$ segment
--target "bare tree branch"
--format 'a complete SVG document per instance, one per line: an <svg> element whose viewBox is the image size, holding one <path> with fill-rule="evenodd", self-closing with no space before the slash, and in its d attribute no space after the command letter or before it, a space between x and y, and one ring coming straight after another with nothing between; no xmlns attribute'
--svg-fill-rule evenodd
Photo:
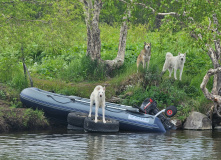
<svg viewBox="0 0 221 160"><path fill-rule="evenodd" d="M134 4L143 6L144 8L151 9L154 14L155 12L155 11L152 7L148 6L144 5L146 4L140 3L134 3Z"/></svg>
<svg viewBox="0 0 221 160"><path fill-rule="evenodd" d="M204 94L207 99L214 101L214 102L219 104L220 106L221 104L221 96L217 94L210 93L206 87L207 84L209 80L212 75L215 75L221 72L221 67L214 69L210 69L204 77L202 82L200 86L200 87Z"/></svg>
<svg viewBox="0 0 221 160"><path fill-rule="evenodd" d="M207 19L209 19L209 23L208 30L210 30L211 24L212 23L210 18Z"/></svg>
<svg viewBox="0 0 221 160"><path fill-rule="evenodd" d="M152 10L153 14L154 13L157 11L155 9L149 6L142 3L140 3L134 2L135 5L139 5L144 7L144 8ZM169 12L167 13L157 13L157 15L165 16L168 15L180 15L175 12ZM129 3L124 0L118 0L124 3L128 4Z"/></svg>
<svg viewBox="0 0 221 160"><path fill-rule="evenodd" d="M158 15L166 16L167 15L180 15L175 12L169 12L167 13L158 13Z"/></svg>
<svg viewBox="0 0 221 160"><path fill-rule="evenodd" d="M221 59L221 53L220 40L214 40L216 52L216 55L217 59Z"/></svg>
<svg viewBox="0 0 221 160"><path fill-rule="evenodd" d="M118 0L124 3L128 4L129 3L123 0Z"/></svg>
<svg viewBox="0 0 221 160"><path fill-rule="evenodd" d="M105 63L108 67L110 71L111 70L114 68L118 68L124 64L125 55L126 43L127 34L128 26L127 27L128 18L130 18L131 14L131 10L132 6L128 3L127 2L127 6L129 9L125 11L125 14L123 18L124 21L123 21L120 31L119 43L118 48L118 52L117 57L113 60L106 60ZM133 1L134 0L131 0L131 4Z"/></svg>

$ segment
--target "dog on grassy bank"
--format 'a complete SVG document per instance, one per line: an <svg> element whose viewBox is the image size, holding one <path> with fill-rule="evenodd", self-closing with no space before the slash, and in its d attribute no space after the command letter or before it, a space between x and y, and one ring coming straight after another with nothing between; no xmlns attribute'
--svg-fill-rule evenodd
<svg viewBox="0 0 221 160"><path fill-rule="evenodd" d="M183 70L186 57L186 53L182 54L183 53L179 53L178 56L174 56L169 52L167 52L166 57L165 63L164 64L163 69L161 74L164 74L166 71L167 69L169 72L169 76L170 78L173 70L174 68L174 78L177 80L176 72L179 68L180 72L180 74L179 79L181 80Z"/></svg>
<svg viewBox="0 0 221 160"><path fill-rule="evenodd" d="M98 108L101 107L102 107L102 113L103 119L103 123L106 123L105 118L105 87L103 87L99 85L97 86L96 86L90 96L90 109L88 117L91 117L92 107L95 101L95 123L97 123L98 113Z"/></svg>
<svg viewBox="0 0 221 160"><path fill-rule="evenodd" d="M149 64L151 56L151 43L148 43L144 42L144 47L140 54L139 55L137 59L137 74L138 72L138 68L140 64L141 63L142 63L144 70L147 66L148 69L149 65Z"/></svg>

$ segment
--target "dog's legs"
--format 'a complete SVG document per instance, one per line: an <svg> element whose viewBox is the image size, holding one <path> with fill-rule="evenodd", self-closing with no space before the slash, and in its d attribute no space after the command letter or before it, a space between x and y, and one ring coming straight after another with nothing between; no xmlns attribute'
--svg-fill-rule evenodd
<svg viewBox="0 0 221 160"><path fill-rule="evenodd" d="M177 80L176 71L178 70L174 68L174 76L175 80Z"/></svg>
<svg viewBox="0 0 221 160"><path fill-rule="evenodd" d="M145 62L145 69L148 69L148 62Z"/></svg>
<svg viewBox="0 0 221 160"><path fill-rule="evenodd" d="M146 65L145 61L143 60L142 64L143 62L143 67L145 70Z"/></svg>
<svg viewBox="0 0 221 160"><path fill-rule="evenodd" d="M149 66L149 61L146 61L145 64L145 69L147 70Z"/></svg>
<svg viewBox="0 0 221 160"><path fill-rule="evenodd" d="M173 69L174 68L168 68L169 73L169 77L171 77L171 76Z"/></svg>
<svg viewBox="0 0 221 160"><path fill-rule="evenodd" d="M163 75L165 73L167 69L166 68L164 63L163 69L161 73L161 80Z"/></svg>
<svg viewBox="0 0 221 160"><path fill-rule="evenodd" d="M98 107L98 102L96 103L95 101L95 123L97 123L98 114L98 110L99 106Z"/></svg>
<svg viewBox="0 0 221 160"><path fill-rule="evenodd" d="M105 102L103 102L102 105L102 111L103 119L103 123L106 123L105 118Z"/></svg>
<svg viewBox="0 0 221 160"><path fill-rule="evenodd" d="M167 63L165 61L163 68L162 73L165 73L168 68L167 65Z"/></svg>
<svg viewBox="0 0 221 160"><path fill-rule="evenodd" d="M162 77L165 72L166 71L162 71L160 77L161 75L161 80L162 78Z"/></svg>
<svg viewBox="0 0 221 160"><path fill-rule="evenodd" d="M92 108L93 104L93 100L91 98L90 103L90 109L88 117L91 117Z"/></svg>

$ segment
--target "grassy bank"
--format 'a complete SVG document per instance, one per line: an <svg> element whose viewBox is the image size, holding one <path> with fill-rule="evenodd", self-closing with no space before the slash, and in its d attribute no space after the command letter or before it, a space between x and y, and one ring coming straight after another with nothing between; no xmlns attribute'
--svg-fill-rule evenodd
<svg viewBox="0 0 221 160"><path fill-rule="evenodd" d="M49 128L50 126L48 121L44 115L43 111L30 109L31 108L23 108L21 103L19 100L19 94L18 90L15 90L3 84L0 84L0 133L3 132L19 131L30 130L36 130Z"/></svg>
<svg viewBox="0 0 221 160"><path fill-rule="evenodd" d="M83 22L70 23L69 25L60 23L59 26L54 25L53 29L49 26L41 24L30 26L24 26L29 29L24 31L26 36L22 41L15 41L9 32L2 34L2 45L0 48L1 55L0 56L0 81L17 90L17 94L24 88L30 86L29 82L25 79L23 74L22 57L24 58L33 79L35 87L47 90L52 90L58 93L69 95L75 95L88 98L93 89L98 83L107 86L107 91L106 95L108 100L114 97L119 97L119 103L130 105L140 105L145 98L150 97L154 98L157 102L159 108L165 108L166 106L173 105L177 106L178 110L177 118L184 120L191 110L195 110L204 113L208 110L208 102L205 98L200 89L200 85L204 76L208 69L212 67L209 57L202 49L197 47L194 40L184 31L175 32L159 30L152 32L148 31L148 27L144 25L130 26L128 33L125 57L125 64L119 69L113 72L111 75L107 76L104 67L96 62L92 62L85 56L86 52L86 28ZM101 55L102 59L113 59L117 55L120 26L116 25L109 26L105 24L101 24ZM166 52L170 52L176 55L180 52L187 54L186 61L182 78L182 81L176 81L172 78L168 78L168 71L161 79L160 75L165 59ZM136 73L136 59L143 47L144 41L152 43L150 67L148 71L141 70L139 74ZM212 79L207 86L212 88ZM23 47L23 52L20 48Z"/></svg>

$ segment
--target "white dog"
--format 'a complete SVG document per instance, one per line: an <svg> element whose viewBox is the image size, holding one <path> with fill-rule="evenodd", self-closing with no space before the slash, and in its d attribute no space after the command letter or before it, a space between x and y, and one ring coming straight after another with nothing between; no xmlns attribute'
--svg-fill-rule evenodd
<svg viewBox="0 0 221 160"><path fill-rule="evenodd" d="M95 101L95 123L97 123L98 113L98 108L101 107L102 107L103 123L106 123L105 118L105 87L103 87L99 85L95 87L93 92L91 93L90 98L90 109L88 117L91 117L92 107Z"/></svg>
<svg viewBox="0 0 221 160"><path fill-rule="evenodd" d="M174 68L174 77L177 81L176 72L179 68L180 70L180 75L179 79L181 80L183 70L186 57L186 53L182 54L183 53L179 53L178 56L174 56L169 52L167 52L166 57L166 59L163 67L162 74L166 72L167 68L169 72L169 76L170 78L173 70Z"/></svg>

